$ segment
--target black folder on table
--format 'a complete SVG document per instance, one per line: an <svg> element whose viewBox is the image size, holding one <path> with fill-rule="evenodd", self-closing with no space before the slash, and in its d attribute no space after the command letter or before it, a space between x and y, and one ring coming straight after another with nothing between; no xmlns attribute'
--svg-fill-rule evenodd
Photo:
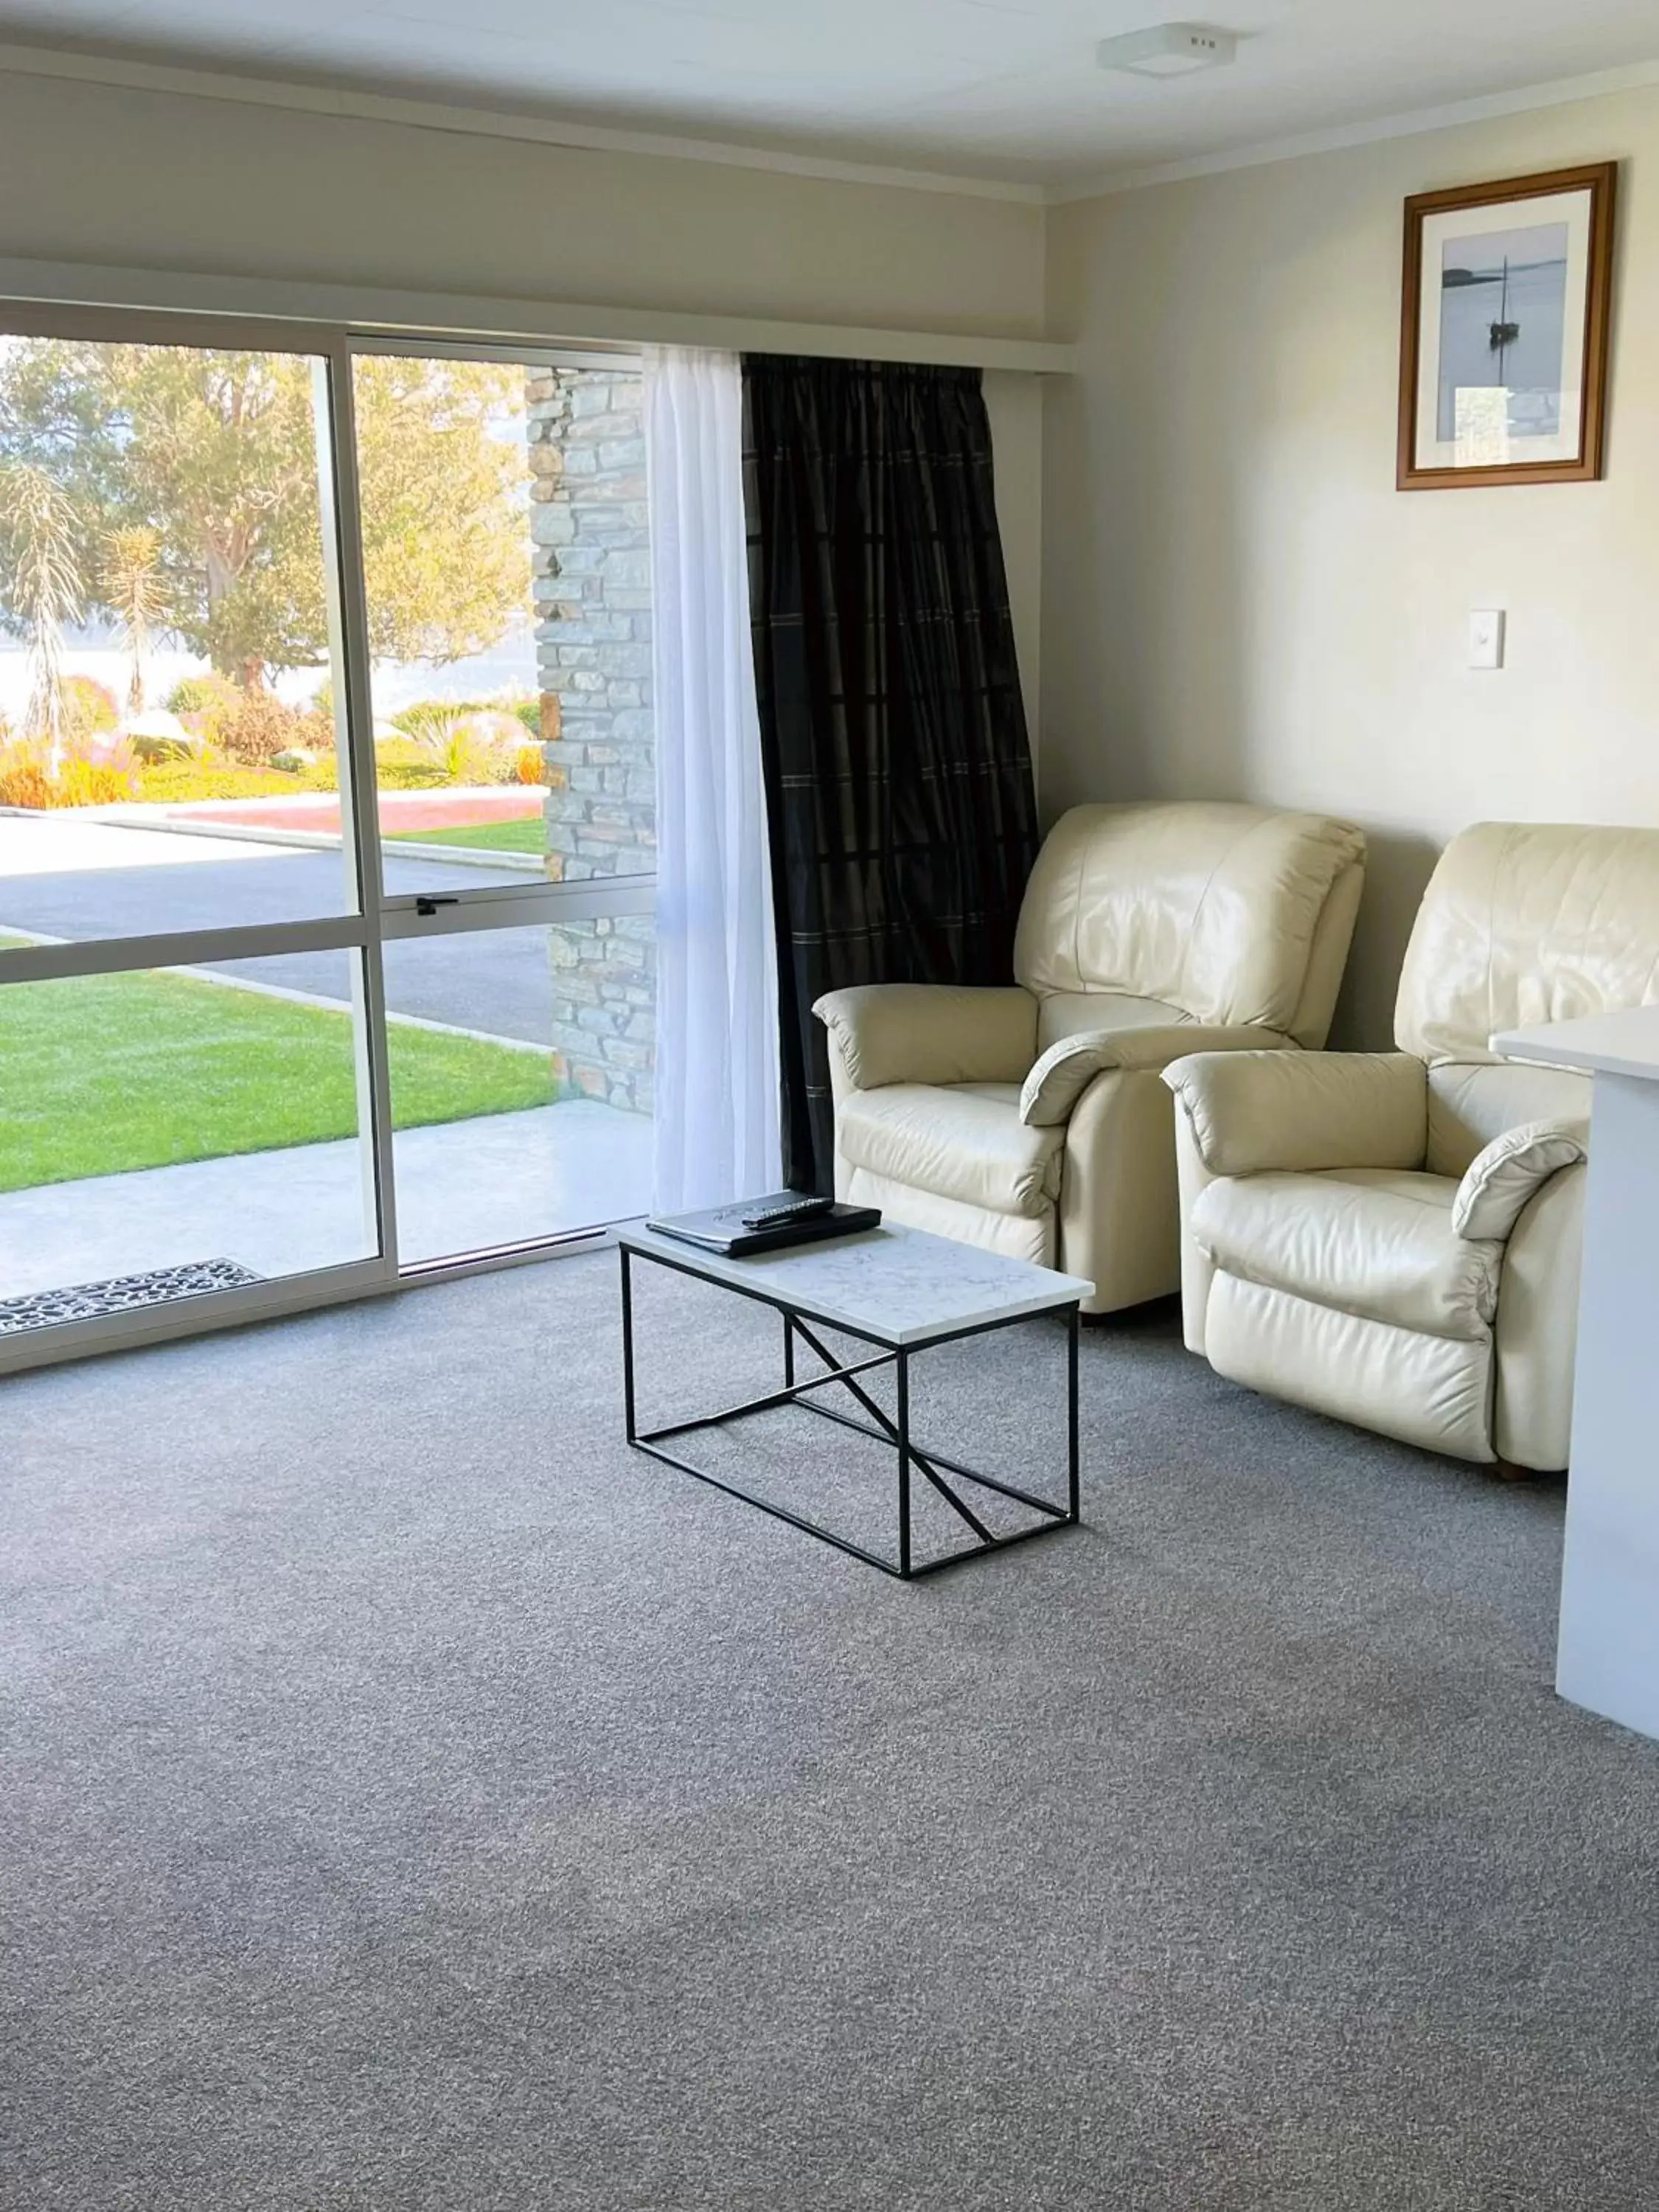
<svg viewBox="0 0 1659 2212"><path fill-rule="evenodd" d="M750 1199L715 1209L671 1217L649 1217L647 1224L651 1230L727 1257L740 1257L845 1237L878 1226L882 1218L879 1208L838 1202L827 1212L757 1228L745 1227L743 1216L773 1200Z"/></svg>

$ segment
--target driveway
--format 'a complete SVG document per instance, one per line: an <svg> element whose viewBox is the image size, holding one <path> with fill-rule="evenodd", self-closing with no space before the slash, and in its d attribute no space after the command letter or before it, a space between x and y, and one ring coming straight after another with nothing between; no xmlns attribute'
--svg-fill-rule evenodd
<svg viewBox="0 0 1659 2212"><path fill-rule="evenodd" d="M337 852L65 820L59 816L0 816L0 927L76 940L328 918L347 910L343 857ZM387 944L384 954L389 1010L544 1045L550 1038L551 978L543 931L530 927L499 933L453 934ZM256 981L338 1000L343 965L338 953L295 954L208 964ZM523 888L526 877L401 857L385 863L386 889L393 894L477 890L495 881Z"/></svg>

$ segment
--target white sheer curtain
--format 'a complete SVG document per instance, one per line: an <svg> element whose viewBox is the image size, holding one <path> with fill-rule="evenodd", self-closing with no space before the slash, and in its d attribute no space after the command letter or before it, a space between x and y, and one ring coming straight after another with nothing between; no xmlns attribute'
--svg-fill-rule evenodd
<svg viewBox="0 0 1659 2212"><path fill-rule="evenodd" d="M658 982L654 1203L659 1212L702 1207L776 1189L781 1181L778 1016L769 854L750 624L741 451L742 381L736 354L665 347L646 352L644 408L651 528L659 858L657 887Z"/></svg>

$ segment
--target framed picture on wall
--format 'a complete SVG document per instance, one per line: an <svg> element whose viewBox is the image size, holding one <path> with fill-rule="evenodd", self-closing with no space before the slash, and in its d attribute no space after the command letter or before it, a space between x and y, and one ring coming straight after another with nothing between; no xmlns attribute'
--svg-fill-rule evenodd
<svg viewBox="0 0 1659 2212"><path fill-rule="evenodd" d="M1413 196L1406 204L1397 483L1403 489L1582 481L1602 473L1616 163L1609 163Z"/></svg>

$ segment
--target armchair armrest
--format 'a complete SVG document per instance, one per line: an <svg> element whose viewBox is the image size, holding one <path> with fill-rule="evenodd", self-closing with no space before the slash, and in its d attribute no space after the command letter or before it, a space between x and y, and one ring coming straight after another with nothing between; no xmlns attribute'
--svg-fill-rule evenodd
<svg viewBox="0 0 1659 2212"><path fill-rule="evenodd" d="M1030 1127L1052 1127L1066 1123L1090 1085L1099 1073L1130 1070L1159 1072L1177 1057L1201 1052L1297 1049L1293 1040L1258 1025L1207 1025L1186 1024L1084 1032L1060 1040L1042 1054L1025 1078L1020 1101L1020 1119Z"/></svg>
<svg viewBox="0 0 1659 2212"><path fill-rule="evenodd" d="M1309 1171L1358 1166L1413 1169L1422 1166L1427 1142L1427 1089L1425 1065L1411 1054L1257 1052L1205 1053L1174 1061L1163 1074L1184 1113L1203 1166L1212 1176L1234 1176L1274 1170Z"/></svg>
<svg viewBox="0 0 1659 2212"><path fill-rule="evenodd" d="M897 984L855 987L826 994L815 1003L812 1012L826 1025L850 1087L867 1091L895 1083L1021 1082L1036 1055L1037 1001L1020 987L981 988Z"/></svg>
<svg viewBox="0 0 1659 2212"><path fill-rule="evenodd" d="M1582 1120L1546 1120L1519 1125L1504 1133L1480 1152L1465 1173L1453 1202L1452 1227L1456 1235L1468 1241L1507 1240L1522 1211L1543 1184L1561 1170L1583 1162L1588 1157L1589 1123Z"/></svg>

